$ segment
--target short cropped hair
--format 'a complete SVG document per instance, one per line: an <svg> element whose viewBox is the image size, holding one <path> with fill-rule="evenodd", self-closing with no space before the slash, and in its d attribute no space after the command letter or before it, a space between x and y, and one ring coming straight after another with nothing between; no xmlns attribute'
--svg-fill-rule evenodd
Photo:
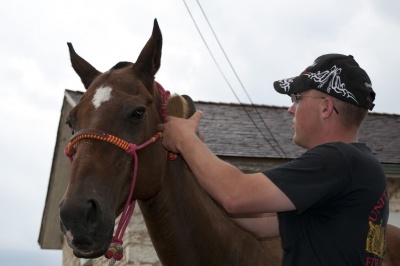
<svg viewBox="0 0 400 266"><path fill-rule="evenodd" d="M334 102L335 106L339 113L340 119L342 125L348 128L356 128L358 129L366 117L368 113L368 110L353 104L349 103L336 99L334 99Z"/></svg>

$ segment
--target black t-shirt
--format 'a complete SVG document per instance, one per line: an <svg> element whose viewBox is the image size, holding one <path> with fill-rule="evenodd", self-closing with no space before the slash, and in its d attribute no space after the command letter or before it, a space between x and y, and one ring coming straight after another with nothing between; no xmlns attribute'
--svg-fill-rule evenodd
<svg viewBox="0 0 400 266"><path fill-rule="evenodd" d="M296 207L296 211L278 213L279 226L284 254L282 265L324 265L381 265L385 248L385 237L389 206L386 177L380 164L366 145L357 143L353 144L346 144L337 142L321 145L311 149L298 158L284 165L265 171L264 174L287 195Z"/></svg>

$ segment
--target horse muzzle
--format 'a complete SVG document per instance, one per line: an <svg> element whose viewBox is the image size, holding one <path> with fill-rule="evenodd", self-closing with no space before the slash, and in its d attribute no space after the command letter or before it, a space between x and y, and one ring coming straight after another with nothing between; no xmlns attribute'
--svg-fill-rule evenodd
<svg viewBox="0 0 400 266"><path fill-rule="evenodd" d="M61 231L65 234L68 245L72 248L76 257L85 258L96 258L105 254L111 241L114 225L115 215L104 212L97 201L92 199L84 200L83 199L71 201L63 199L60 203L60 223Z"/></svg>

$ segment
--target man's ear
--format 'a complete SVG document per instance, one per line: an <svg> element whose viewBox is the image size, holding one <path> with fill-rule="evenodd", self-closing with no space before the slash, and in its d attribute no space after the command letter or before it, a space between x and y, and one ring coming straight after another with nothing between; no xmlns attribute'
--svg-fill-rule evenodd
<svg viewBox="0 0 400 266"><path fill-rule="evenodd" d="M334 103L332 99L330 98L322 98L321 104L322 116L324 119L328 118L335 112L334 109Z"/></svg>

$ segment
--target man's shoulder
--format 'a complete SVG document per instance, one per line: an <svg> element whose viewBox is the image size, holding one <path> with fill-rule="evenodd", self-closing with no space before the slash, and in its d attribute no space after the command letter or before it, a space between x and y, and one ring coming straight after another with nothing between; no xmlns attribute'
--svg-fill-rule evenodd
<svg viewBox="0 0 400 266"><path fill-rule="evenodd" d="M325 143L317 146L309 150L308 152L340 152L349 153L354 152L358 153L359 152L370 153L371 151L369 147L366 144L362 143L353 143L335 142L331 142L329 143Z"/></svg>

